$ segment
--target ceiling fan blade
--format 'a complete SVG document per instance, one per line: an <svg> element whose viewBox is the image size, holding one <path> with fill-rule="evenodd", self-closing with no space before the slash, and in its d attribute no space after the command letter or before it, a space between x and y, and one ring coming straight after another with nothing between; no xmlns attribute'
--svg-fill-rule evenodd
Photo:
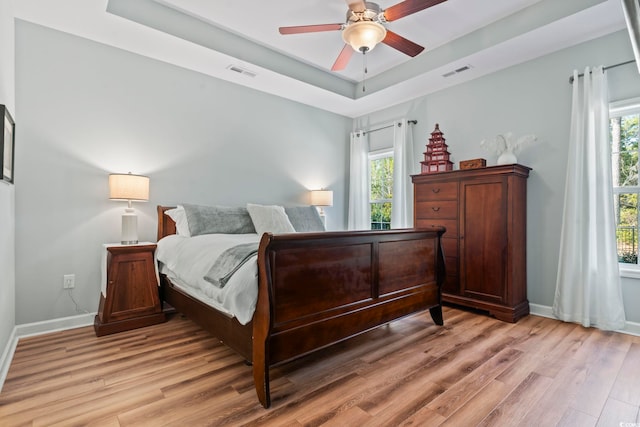
<svg viewBox="0 0 640 427"><path fill-rule="evenodd" d="M280 34L286 35L291 34L308 33L312 32L335 31L342 30L344 24L321 24L319 25L291 26L289 27L280 27L279 30Z"/></svg>
<svg viewBox="0 0 640 427"><path fill-rule="evenodd" d="M384 12L384 16L386 21L390 22L409 15L444 2L445 0L406 0L388 8Z"/></svg>
<svg viewBox="0 0 640 427"><path fill-rule="evenodd" d="M365 1L359 0L344 0L346 1L348 5L350 10L354 12L364 12L366 9Z"/></svg>
<svg viewBox="0 0 640 427"><path fill-rule="evenodd" d="M349 44L345 44L343 48L337 58L331 69L333 71L339 71L344 69L347 65L354 52L353 48Z"/></svg>
<svg viewBox="0 0 640 427"><path fill-rule="evenodd" d="M382 43L386 44L409 56L414 57L421 53L425 48L387 29L386 37L382 41Z"/></svg>

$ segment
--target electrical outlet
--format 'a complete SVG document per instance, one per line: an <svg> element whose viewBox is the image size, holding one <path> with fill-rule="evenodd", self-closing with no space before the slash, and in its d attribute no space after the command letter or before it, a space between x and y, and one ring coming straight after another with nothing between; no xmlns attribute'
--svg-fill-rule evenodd
<svg viewBox="0 0 640 427"><path fill-rule="evenodd" d="M69 274L63 276L63 289L68 289L75 288L75 274Z"/></svg>

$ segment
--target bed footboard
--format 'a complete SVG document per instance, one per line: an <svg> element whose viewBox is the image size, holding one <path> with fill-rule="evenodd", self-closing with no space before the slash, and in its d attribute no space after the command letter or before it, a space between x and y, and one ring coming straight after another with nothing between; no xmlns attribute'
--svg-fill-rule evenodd
<svg viewBox="0 0 640 427"><path fill-rule="evenodd" d="M256 391L263 407L270 407L269 368L338 342L399 318L420 311L429 310L434 323L442 326L441 287L445 277L444 260L440 240L445 228L435 228L427 230L405 230L272 234L266 233L262 236L258 253L259 286L257 306L251 324L243 325L198 301L173 286L167 277L161 276L163 299L234 349L252 364ZM158 206L158 239L176 232L176 225L164 212L171 207Z"/></svg>
<svg viewBox="0 0 640 427"><path fill-rule="evenodd" d="M269 368L354 336L391 321L428 308L433 320L438 326L443 324L440 287L444 279L444 261L440 241L444 229L428 230L405 230L313 233L276 235L265 233L262 237L258 254L259 282L258 302L253 320L253 365L256 390L260 401L264 407L270 406Z"/></svg>

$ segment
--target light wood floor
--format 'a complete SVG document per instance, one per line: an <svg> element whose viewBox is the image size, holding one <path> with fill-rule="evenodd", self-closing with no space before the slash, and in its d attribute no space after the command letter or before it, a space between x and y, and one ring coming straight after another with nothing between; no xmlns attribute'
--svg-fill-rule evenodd
<svg viewBox="0 0 640 427"><path fill-rule="evenodd" d="M135 425L164 426L228 425L339 426L476 426L629 426L640 423L640 337L605 332L534 316L525 317L516 324L505 323L480 314L445 307L445 327L434 326L428 313L421 313L380 328L297 361L272 369L272 408L265 410L259 405L253 388L251 369L241 358L184 318L177 315L164 324L99 338L87 327L20 340L0 398L0 425L122 426Z"/></svg>

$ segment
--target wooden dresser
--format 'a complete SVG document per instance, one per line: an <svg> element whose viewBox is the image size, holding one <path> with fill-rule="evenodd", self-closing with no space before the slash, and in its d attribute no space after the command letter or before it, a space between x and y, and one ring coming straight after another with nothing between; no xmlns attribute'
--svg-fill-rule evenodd
<svg viewBox="0 0 640 427"><path fill-rule="evenodd" d="M487 311L498 319L513 322L530 313L527 298L526 269L526 181L531 169L523 165L513 164L468 170L460 170L411 176L414 186L414 226L418 228L445 226L447 230L442 240L446 263L447 274L443 289L443 301Z"/></svg>

